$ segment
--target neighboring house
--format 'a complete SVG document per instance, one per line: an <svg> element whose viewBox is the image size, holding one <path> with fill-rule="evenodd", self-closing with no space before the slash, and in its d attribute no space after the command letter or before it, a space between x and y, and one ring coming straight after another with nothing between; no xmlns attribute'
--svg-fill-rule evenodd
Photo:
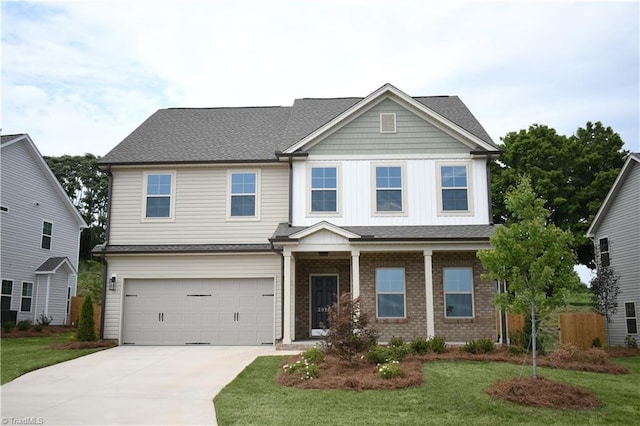
<svg viewBox="0 0 640 426"><path fill-rule="evenodd" d="M70 298L76 294L80 236L82 229L88 227L28 135L1 135L1 170L0 214L2 303L3 320L8 318L8 311L17 311L17 321L28 320L35 323L43 316L52 319L51 324L67 324L69 319Z"/></svg>
<svg viewBox="0 0 640 426"><path fill-rule="evenodd" d="M101 160L101 167L110 174L110 207L107 243L94 249L108 264L109 291L105 291L104 338L119 339L122 344L290 344L322 335L328 306L344 291L361 297L363 310L369 312L383 342L400 335L406 340L439 335L451 343L480 338L498 339L494 303L495 283L481 279L482 268L475 251L490 248L489 239L492 234L488 162L499 153L494 142L457 96L411 97L388 84L364 98L297 99L291 107L164 109L156 112Z"/></svg>
<svg viewBox="0 0 640 426"><path fill-rule="evenodd" d="M613 346L624 345L626 336L633 336L640 344L640 336L638 335L640 308L640 153L630 153L613 185L588 230L587 236L593 240L597 259L597 266L611 266L619 276L619 285L618 306L617 313L611 317L612 322L608 326L609 340Z"/></svg>

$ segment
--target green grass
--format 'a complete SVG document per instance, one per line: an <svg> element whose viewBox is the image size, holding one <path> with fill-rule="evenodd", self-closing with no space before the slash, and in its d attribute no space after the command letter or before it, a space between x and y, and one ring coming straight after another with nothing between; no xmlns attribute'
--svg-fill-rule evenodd
<svg viewBox="0 0 640 426"><path fill-rule="evenodd" d="M595 393L603 403L603 407L589 411L538 409L492 399L484 391L498 379L531 375L530 367L502 363L460 362L432 362L424 365L425 384L418 388L389 391L302 390L280 386L274 382L274 378L284 357L260 357L248 367L214 399L219 425L295 425L313 422L334 425L403 424L452 424L494 425L499 424L536 424L555 425L578 424L629 424L640 417L640 405L637 398L640 381L640 357L615 360L632 372L628 375L611 375L539 368L540 376L585 388Z"/></svg>
<svg viewBox="0 0 640 426"><path fill-rule="evenodd" d="M69 342L73 335L73 332L67 332L56 336L40 337L18 338L3 338L0 343L1 384L4 384L30 371L69 360L104 349L105 348L93 349L49 349L50 344Z"/></svg>

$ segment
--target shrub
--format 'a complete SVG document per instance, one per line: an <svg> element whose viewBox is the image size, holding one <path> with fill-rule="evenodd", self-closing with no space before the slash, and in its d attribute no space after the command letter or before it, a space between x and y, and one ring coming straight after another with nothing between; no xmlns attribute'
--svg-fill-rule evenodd
<svg viewBox="0 0 640 426"><path fill-rule="evenodd" d="M399 362L395 360L393 360L386 363L382 364L378 366L378 370L381 377L385 379L391 379L399 377L403 375Z"/></svg>
<svg viewBox="0 0 640 426"><path fill-rule="evenodd" d="M469 341L462 347L462 351L473 354L477 354L490 353L495 351L495 343L490 339L479 339L476 341Z"/></svg>
<svg viewBox="0 0 640 426"><path fill-rule="evenodd" d="M400 346L390 346L389 349L392 361L393 360L402 361L405 357L409 355L410 351L409 345L403 344Z"/></svg>
<svg viewBox="0 0 640 426"><path fill-rule="evenodd" d="M327 352L336 354L339 358L352 363L354 356L360 354L377 344L377 338L378 334L376 330L369 327L369 316L365 313L361 311L360 302L360 298L352 299L351 294L347 292L341 295L338 304L331 305L328 310L328 318L330 325L324 338L325 347Z"/></svg>
<svg viewBox="0 0 640 426"><path fill-rule="evenodd" d="M600 341L599 337L595 337L597 338L593 339L591 346L594 347L601 348L602 346L601 339Z"/></svg>
<svg viewBox="0 0 640 426"><path fill-rule="evenodd" d="M418 338L411 341L409 345L412 353L416 355L424 355L428 353L430 351L431 347L430 343L426 340L421 338Z"/></svg>
<svg viewBox="0 0 640 426"><path fill-rule="evenodd" d="M508 345L507 348L507 352L513 355L522 355L528 352L527 351L525 348L524 348L520 346L514 345Z"/></svg>
<svg viewBox="0 0 640 426"><path fill-rule="evenodd" d="M49 316L46 316L43 312L40 316L36 321L38 325L44 326L48 326L53 321L53 317Z"/></svg>
<svg viewBox="0 0 640 426"><path fill-rule="evenodd" d="M549 360L556 363L571 362L583 362L591 364L606 364L609 358L607 352L600 348L591 348L587 350L581 350L574 345L569 343L560 345L554 352L549 355Z"/></svg>
<svg viewBox="0 0 640 426"><path fill-rule="evenodd" d="M625 346L628 348L637 348L638 346L637 340L632 336L631 335L627 335L624 340Z"/></svg>
<svg viewBox="0 0 640 426"><path fill-rule="evenodd" d="M389 342L389 346L392 347L398 347L403 346L405 345L404 341L402 337L397 337L393 336L390 340Z"/></svg>
<svg viewBox="0 0 640 426"><path fill-rule="evenodd" d="M16 324L12 321L6 321L2 323L2 331L6 333L8 333L12 331L16 326Z"/></svg>
<svg viewBox="0 0 640 426"><path fill-rule="evenodd" d="M26 331L30 329L31 325L31 321L27 320L20 320L16 325L17 330L22 331Z"/></svg>
<svg viewBox="0 0 640 426"><path fill-rule="evenodd" d="M314 363L312 363L303 358L299 360L292 364L287 364L283 366L284 373L289 375L298 374L302 380L309 380L319 377L319 371L318 366Z"/></svg>
<svg viewBox="0 0 640 426"><path fill-rule="evenodd" d="M32 326L32 330L36 331L37 332L42 332L45 325L38 323Z"/></svg>
<svg viewBox="0 0 640 426"><path fill-rule="evenodd" d="M392 360L392 356L390 348L376 345L376 346L372 348L368 351L366 355L366 359L376 365L384 364Z"/></svg>
<svg viewBox="0 0 640 426"><path fill-rule="evenodd" d="M519 346L527 351L532 351L531 338L532 327L531 324L531 320L529 316L526 316L525 321L524 330L519 330L509 333L510 344ZM540 333L539 327L536 336L536 348L538 353L542 355L546 354L546 350L543 338Z"/></svg>
<svg viewBox="0 0 640 426"><path fill-rule="evenodd" d="M465 345L460 349L464 352L472 354L477 354L478 352L478 347L476 341L472 340L465 343Z"/></svg>
<svg viewBox="0 0 640 426"><path fill-rule="evenodd" d="M97 340L95 333L95 325L93 317L93 304L90 293L86 295L84 299L81 309L76 335L77 341L93 341Z"/></svg>
<svg viewBox="0 0 640 426"><path fill-rule="evenodd" d="M302 358L310 363L316 363L324 360L324 354L320 348L316 347L311 347L306 350L306 351L301 354Z"/></svg>
<svg viewBox="0 0 640 426"><path fill-rule="evenodd" d="M436 353L441 354L446 352L446 349L445 338L440 336L433 336L428 340L430 347L431 350Z"/></svg>

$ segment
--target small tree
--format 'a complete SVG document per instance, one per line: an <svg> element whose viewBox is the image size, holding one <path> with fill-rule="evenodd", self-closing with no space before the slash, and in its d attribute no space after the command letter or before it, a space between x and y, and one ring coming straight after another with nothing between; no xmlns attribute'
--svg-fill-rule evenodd
<svg viewBox="0 0 640 426"><path fill-rule="evenodd" d="M78 341L95 341L96 339L94 318L93 317L93 304L92 299L90 294L87 294L84 299L82 306L77 330L76 337Z"/></svg>
<svg viewBox="0 0 640 426"><path fill-rule="evenodd" d="M608 328L611 318L617 311L618 304L617 302L619 291L619 277L611 266L604 266L598 265L596 276L591 279L590 286L591 290L594 295L594 306L598 312L604 315L606 320L607 336L607 343L610 347L609 334Z"/></svg>
<svg viewBox="0 0 640 426"><path fill-rule="evenodd" d="M487 272L484 278L508 281L509 291L498 295L495 300L500 307L512 312L530 315L532 327L532 353L533 377L537 379L536 318L543 316L555 308L565 304L567 292L579 285L579 278L573 269L574 263L574 255L572 251L572 234L547 223L549 213L544 206L544 201L536 196L528 178L522 177L516 188L508 192L505 201L507 207L517 221L498 228L490 241L495 249L478 251L478 256Z"/></svg>
<svg viewBox="0 0 640 426"><path fill-rule="evenodd" d="M352 299L351 294L347 292L341 295L338 303L331 305L328 310L328 320L330 325L324 337L324 341L327 352L336 354L339 358L347 361L351 364L355 355L362 353L376 345L378 332L374 329L368 327L369 323L369 316L360 309L360 297Z"/></svg>

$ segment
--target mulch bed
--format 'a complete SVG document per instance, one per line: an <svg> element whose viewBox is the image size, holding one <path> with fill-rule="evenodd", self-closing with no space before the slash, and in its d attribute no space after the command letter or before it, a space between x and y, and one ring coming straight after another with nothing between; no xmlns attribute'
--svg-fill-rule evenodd
<svg viewBox="0 0 640 426"><path fill-rule="evenodd" d="M30 330L21 331L15 328L8 332L2 330L1 334L2 338L12 338L35 337L43 337L52 336L64 333L75 330L75 328L67 326L62 326L50 325L48 326L44 326L41 331L37 331L32 328L28 329Z"/></svg>

